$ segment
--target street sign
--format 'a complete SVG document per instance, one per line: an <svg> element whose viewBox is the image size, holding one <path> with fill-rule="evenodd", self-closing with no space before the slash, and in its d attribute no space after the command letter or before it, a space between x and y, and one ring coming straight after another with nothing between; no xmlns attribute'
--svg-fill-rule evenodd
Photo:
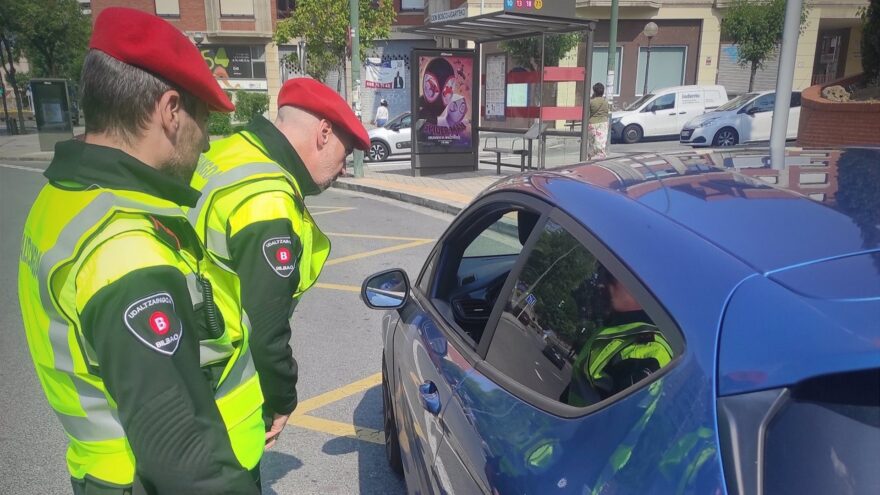
<svg viewBox="0 0 880 495"><path fill-rule="evenodd" d="M556 17L571 18L575 18L575 0L504 0L504 8L505 12L524 13L535 15L552 16Z"/></svg>
<svg viewBox="0 0 880 495"><path fill-rule="evenodd" d="M468 16L467 6L463 6L456 9L448 10L432 13L430 15L428 21L430 23L435 23L448 21L465 18Z"/></svg>

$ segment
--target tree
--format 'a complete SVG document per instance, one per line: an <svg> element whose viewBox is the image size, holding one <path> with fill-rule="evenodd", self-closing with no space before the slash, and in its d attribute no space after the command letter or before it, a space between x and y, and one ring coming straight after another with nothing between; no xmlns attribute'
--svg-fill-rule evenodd
<svg viewBox="0 0 880 495"><path fill-rule="evenodd" d="M278 22L274 40L280 44L289 42L295 38L303 38L306 43L306 72L312 77L323 80L332 69L343 68L349 49L349 0L300 0L290 17ZM360 50L361 60L365 59L374 41L388 38L395 13L392 0L359 0ZM298 65L299 61L295 53L287 57L291 63Z"/></svg>
<svg viewBox="0 0 880 495"><path fill-rule="evenodd" d="M749 91L753 90L756 71L764 67L764 62L779 46L782 40L785 14L785 8L786 0L734 0L726 11L721 23L722 36L727 38L738 47L738 62L741 67L750 67ZM808 12L808 7L805 2L802 8L800 24L803 33Z"/></svg>
<svg viewBox="0 0 880 495"><path fill-rule="evenodd" d="M87 49L91 28L90 18L82 13L81 7L77 0L30 0L18 3L14 13L16 19L12 22L17 35L22 41L21 47L29 62L34 77L55 77L75 80L79 79L83 62Z"/></svg>
<svg viewBox="0 0 880 495"><path fill-rule="evenodd" d="M540 45L541 41L540 37L533 36L506 41L502 43L502 48L509 53L515 63L533 71L537 71L541 69ZM544 36L544 66L558 66L560 59L576 47L581 37L575 33Z"/></svg>
<svg viewBox="0 0 880 495"><path fill-rule="evenodd" d="M865 74L866 83L880 84L880 0L871 0L870 4L861 12L861 16L863 23L863 35L861 44L862 62Z"/></svg>

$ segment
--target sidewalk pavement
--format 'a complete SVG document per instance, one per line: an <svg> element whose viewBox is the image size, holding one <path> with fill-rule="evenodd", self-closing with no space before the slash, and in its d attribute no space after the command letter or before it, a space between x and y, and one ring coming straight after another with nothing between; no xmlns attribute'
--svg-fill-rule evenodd
<svg viewBox="0 0 880 495"><path fill-rule="evenodd" d="M502 175L496 175L494 166L485 165L486 169L481 169L477 171L442 175L431 177L412 177L408 161L406 162L374 164L366 162L364 168L365 174L364 178L343 177L336 181L334 187L393 199L454 215L467 205L481 191L502 177L519 171L513 168L502 170ZM0 136L0 161L37 161L48 162L52 160L54 152L40 151L37 133L12 136ZM76 133L84 132L81 128ZM350 164L347 171L351 172Z"/></svg>

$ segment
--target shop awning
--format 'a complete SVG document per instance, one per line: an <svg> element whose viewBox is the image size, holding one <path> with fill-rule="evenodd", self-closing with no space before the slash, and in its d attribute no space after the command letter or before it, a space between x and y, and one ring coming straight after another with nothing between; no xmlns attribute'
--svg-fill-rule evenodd
<svg viewBox="0 0 880 495"><path fill-rule="evenodd" d="M483 43L536 35L543 33L562 33L578 31L586 31L590 25L596 22L592 20L577 18L564 18L499 11L487 14L403 29L404 32L412 33L427 36L439 36L461 40L469 40L478 43Z"/></svg>

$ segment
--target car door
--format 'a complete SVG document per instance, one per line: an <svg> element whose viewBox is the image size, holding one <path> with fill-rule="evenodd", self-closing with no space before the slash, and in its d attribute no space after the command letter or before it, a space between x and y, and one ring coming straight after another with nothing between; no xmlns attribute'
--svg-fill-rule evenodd
<svg viewBox="0 0 880 495"><path fill-rule="evenodd" d="M701 88L696 88L688 90L684 90L678 93L676 108L676 128L674 133L678 134L687 122L698 115L702 115L705 111L705 90Z"/></svg>
<svg viewBox="0 0 880 495"><path fill-rule="evenodd" d="M644 136L659 136L677 134L680 130L678 124L676 106L676 93L669 93L655 98L652 102L648 103L642 111L642 120L644 123Z"/></svg>
<svg viewBox="0 0 880 495"><path fill-rule="evenodd" d="M746 118L742 119L743 130L739 130L742 142L767 141L770 137L770 132L772 124L772 118L775 101L775 93L770 93L761 96L756 99L746 107L744 113Z"/></svg>
<svg viewBox="0 0 880 495"><path fill-rule="evenodd" d="M496 194L491 199L476 204L458 218L441 240L425 267L410 302L401 311L402 327L395 333L394 350L395 375L400 403L395 405L398 424L402 432L401 447L412 461L412 465L404 464L407 483L412 492L415 486L429 493L479 493L487 490L486 477L466 471L459 452L480 448L475 438L453 444L444 439L449 422L457 425L468 421L454 393L479 359L476 352L495 300L522 250L522 243L540 216L536 201L520 195Z"/></svg>
<svg viewBox="0 0 880 495"><path fill-rule="evenodd" d="M477 351L483 357L452 391L462 409L453 416L443 416L444 436L441 452L450 451L473 479L484 479L491 493L714 493L720 485L713 443L688 414L690 405L680 401L686 388L702 386L675 370L684 351L684 339L650 294L612 253L567 215L555 209L537 223L503 289ZM595 342L607 305L603 284L608 284L611 276L627 287L646 313L646 317L671 348L672 358L654 370L621 381L621 388L606 395L573 379L589 342Z"/></svg>

